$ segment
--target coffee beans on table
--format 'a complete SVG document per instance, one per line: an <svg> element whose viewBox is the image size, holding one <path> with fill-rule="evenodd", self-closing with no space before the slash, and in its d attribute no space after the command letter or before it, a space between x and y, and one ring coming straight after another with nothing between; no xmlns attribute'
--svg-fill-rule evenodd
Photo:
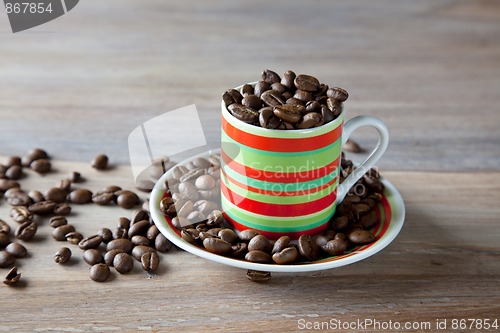
<svg viewBox="0 0 500 333"><path fill-rule="evenodd" d="M107 168L108 164L108 158L106 155L102 154L98 155L92 160L92 167L98 170L103 170Z"/></svg>
<svg viewBox="0 0 500 333"><path fill-rule="evenodd" d="M54 257L54 261L59 264L63 264L67 262L71 257L72 253L70 249L66 247L61 247L60 250L55 253Z"/></svg>
<svg viewBox="0 0 500 333"><path fill-rule="evenodd" d="M103 263L100 263L93 265L90 269L89 275L92 280L98 282L103 282L107 281L110 275L110 271L109 266Z"/></svg>

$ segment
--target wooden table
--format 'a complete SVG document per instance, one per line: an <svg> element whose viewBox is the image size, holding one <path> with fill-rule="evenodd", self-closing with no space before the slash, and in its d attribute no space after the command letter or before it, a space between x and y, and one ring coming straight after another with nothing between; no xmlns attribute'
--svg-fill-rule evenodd
<svg viewBox="0 0 500 333"><path fill-rule="evenodd" d="M43 177L30 173L21 181L23 189L48 189L67 171L80 170L89 180L80 186L96 190L111 183L133 189L132 175L128 163L127 137L132 129L156 115L193 103L197 105L210 148L219 143L219 99L225 89L256 79L265 67L281 72L289 69L318 76L323 81L349 90L348 117L370 113L383 119L391 130L391 143L378 168L399 189L406 203L406 225L393 243L382 252L364 261L334 270L295 274L274 274L269 284L258 284L248 281L243 270L214 263L177 250L162 256L160 273L151 279L136 266L132 275L115 275L108 283L95 283L88 278L88 269L76 247L71 265L55 265L51 257L62 244L51 239L47 220L41 220L36 240L26 243L31 257L17 261L24 283L16 288L1 286L0 331L13 332L42 331L82 332L87 331L231 331L298 331L324 321L329 323L365 321L421 323L419 331L437 331L436 321L447 320L447 331L451 331L452 319L500 319L500 132L497 128L500 124L500 3L493 1L382 1L319 2L283 1L269 2L120 0L87 0L59 19L23 33L11 34L5 14L0 14L0 164L10 155L21 155L34 146L46 148L53 157L55 172ZM101 226L115 226L119 216L129 216L132 211L114 207L76 206L70 220L85 234L93 233ZM116 168L107 172L96 172L88 163L100 151L108 154ZM355 139L368 150L374 138L373 132L355 132ZM9 204L0 201L0 217L13 225L8 215ZM454 331L480 331L473 328Z"/></svg>

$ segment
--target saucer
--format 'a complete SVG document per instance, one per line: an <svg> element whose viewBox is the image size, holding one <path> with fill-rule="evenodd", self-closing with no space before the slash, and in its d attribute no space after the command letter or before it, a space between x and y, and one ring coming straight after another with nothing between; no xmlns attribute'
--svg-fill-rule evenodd
<svg viewBox="0 0 500 333"><path fill-rule="evenodd" d="M220 263L240 268L260 271L275 272L306 272L324 270L343 266L354 263L372 256L386 247L394 240L399 233L404 223L405 211L403 199L397 190L388 180L381 176L380 178L385 187L382 200L377 205L375 209L380 221L376 226L371 229L376 238L372 243L352 248L341 255L322 257L314 261L286 265L254 263L240 259L223 256L206 251L203 247L189 243L182 239L179 230L173 226L169 217L164 215L160 209L160 202L167 194L164 187L166 181L171 175L174 168L171 168L160 178L151 192L150 203L150 212L155 224L161 233L173 243L184 250L200 257ZM219 153L219 149L195 155L177 165L183 165L197 158L207 158L211 155Z"/></svg>

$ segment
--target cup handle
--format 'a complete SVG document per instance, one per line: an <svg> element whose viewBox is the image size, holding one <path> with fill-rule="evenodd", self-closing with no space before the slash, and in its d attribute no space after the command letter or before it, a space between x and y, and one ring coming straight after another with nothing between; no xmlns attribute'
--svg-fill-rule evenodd
<svg viewBox="0 0 500 333"><path fill-rule="evenodd" d="M345 179L343 183L338 186L337 191L337 203L341 203L352 186L371 168L375 165L384 153L388 145L389 139L389 133L385 124L378 118L371 116L358 116L351 119L344 124L342 139L342 144L344 144L348 139L353 131L363 126L370 126L375 128L379 134L379 139L377 145L367 158Z"/></svg>

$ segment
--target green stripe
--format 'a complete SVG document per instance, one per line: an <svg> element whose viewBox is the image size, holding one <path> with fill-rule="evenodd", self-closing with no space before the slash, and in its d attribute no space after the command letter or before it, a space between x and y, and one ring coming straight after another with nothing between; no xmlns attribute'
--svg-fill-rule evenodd
<svg viewBox="0 0 500 333"><path fill-rule="evenodd" d="M330 194L334 191L337 186L337 182L321 190L316 192L299 195L280 196L276 195L272 195L264 194L246 190L233 183L229 182L225 175L221 174L221 181L232 191L238 194L243 197L251 199L257 201L266 203L279 204L295 204L314 201L326 196ZM286 191L278 190L283 187L277 187L276 186L277 190L273 190L274 193L282 193ZM297 184L289 183L291 184L277 184L280 185L291 185L293 186Z"/></svg>
<svg viewBox="0 0 500 333"><path fill-rule="evenodd" d="M291 217L282 217L266 216L249 212L242 209L229 202L223 195L221 198L222 207L223 211L227 214L234 220L250 228L256 228L269 231L282 231L286 228L300 228L301 230L310 229L320 225L325 221L331 218L335 211L335 204L334 204L319 212L313 214Z"/></svg>

